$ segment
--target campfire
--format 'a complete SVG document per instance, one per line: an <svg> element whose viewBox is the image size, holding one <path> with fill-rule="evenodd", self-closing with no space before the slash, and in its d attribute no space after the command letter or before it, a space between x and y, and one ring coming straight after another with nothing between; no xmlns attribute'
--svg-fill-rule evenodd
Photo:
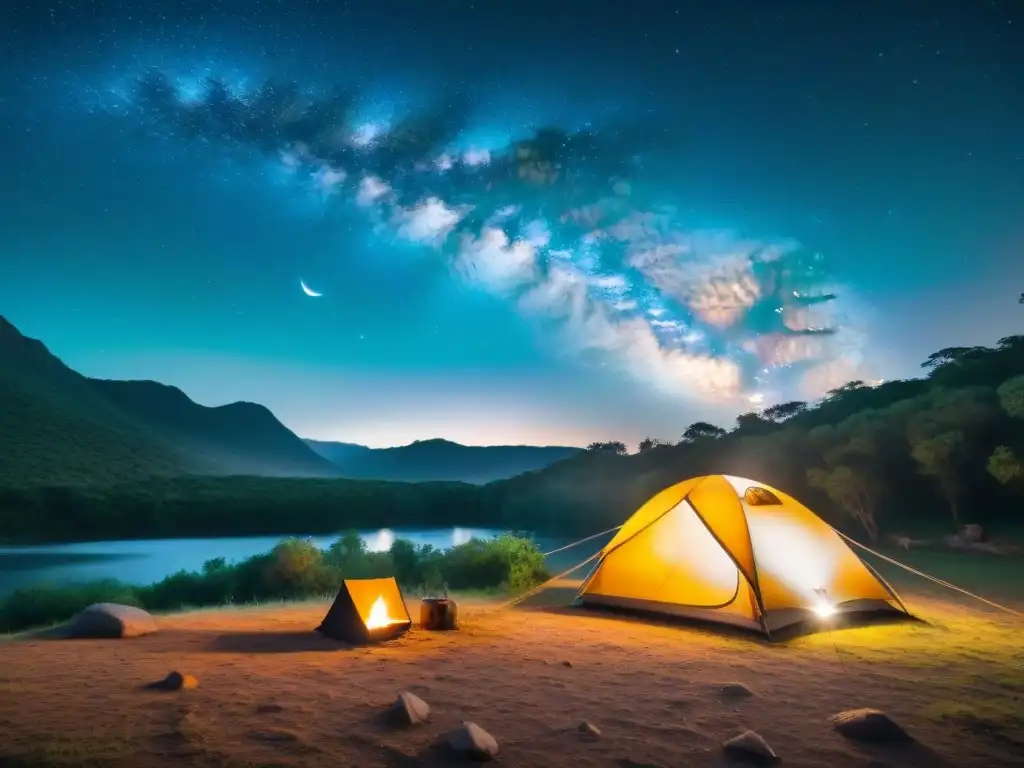
<svg viewBox="0 0 1024 768"><path fill-rule="evenodd" d="M408 619L396 618L392 618L388 613L388 608L382 593L373 604L366 618L365 623L366 629L371 630L383 629L392 625L406 623Z"/></svg>

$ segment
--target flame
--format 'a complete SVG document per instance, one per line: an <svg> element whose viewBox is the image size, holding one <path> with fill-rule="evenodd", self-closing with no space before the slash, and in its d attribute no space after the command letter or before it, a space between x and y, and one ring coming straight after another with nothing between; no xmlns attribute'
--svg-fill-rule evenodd
<svg viewBox="0 0 1024 768"><path fill-rule="evenodd" d="M370 630L382 628L386 627L392 624L403 623L403 619L395 619L389 616L387 605L382 595L380 595L373 604L365 621L366 628Z"/></svg>

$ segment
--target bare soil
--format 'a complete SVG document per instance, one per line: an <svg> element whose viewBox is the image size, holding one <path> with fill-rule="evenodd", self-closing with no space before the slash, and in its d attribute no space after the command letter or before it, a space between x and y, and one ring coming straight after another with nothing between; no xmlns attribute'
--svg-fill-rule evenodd
<svg viewBox="0 0 1024 768"><path fill-rule="evenodd" d="M1024 623L1015 617L908 595L909 603L927 623L905 623L832 630L773 645L748 635L636 618L539 606L505 609L484 601L462 601L460 631L440 634L417 629L384 644L352 648L312 633L328 607L326 602L203 611L159 617L160 632L139 639L86 641L17 637L0 643L0 766L364 766L368 768L459 764L435 743L464 720L475 722L500 742L499 764L511 766L724 766L723 741L749 728L762 735L788 767L903 766L1024 766ZM858 746L833 731L829 716L859 706L884 710L918 740L910 746ZM426 725L400 728L380 716L403 689L417 694L433 708ZM161 691L146 686L173 670L196 676L201 684L193 690ZM601 730L599 739L576 729L584 719Z"/></svg>

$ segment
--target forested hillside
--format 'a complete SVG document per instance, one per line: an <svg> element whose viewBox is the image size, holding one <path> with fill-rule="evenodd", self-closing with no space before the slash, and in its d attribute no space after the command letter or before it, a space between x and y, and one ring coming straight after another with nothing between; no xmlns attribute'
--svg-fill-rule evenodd
<svg viewBox="0 0 1024 768"><path fill-rule="evenodd" d="M967 521L1000 527L1024 526L1024 335L1001 338L995 347L946 348L925 360L925 378L872 385L855 381L828 393L819 403L790 402L742 415L728 428L697 421L677 436L650 437L631 455L621 442L595 443L583 455L548 469L493 484L487 489L508 525L531 527L573 521L582 530L612 526L657 490L686 477L711 473L728 473L759 479L792 494L835 523L874 540L883 532L951 530Z"/></svg>

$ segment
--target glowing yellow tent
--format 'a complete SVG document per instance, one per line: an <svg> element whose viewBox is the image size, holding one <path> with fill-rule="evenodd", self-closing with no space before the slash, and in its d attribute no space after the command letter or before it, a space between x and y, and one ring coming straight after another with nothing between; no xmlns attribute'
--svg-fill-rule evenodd
<svg viewBox="0 0 1024 768"><path fill-rule="evenodd" d="M861 560L832 528L792 497L765 484L728 475L714 475L686 480L655 495L630 518L601 552L596 566L578 592L574 605L622 607L724 622L757 629L767 634L816 616L823 618L839 613L891 611L910 615L894 591L873 569Z"/></svg>

